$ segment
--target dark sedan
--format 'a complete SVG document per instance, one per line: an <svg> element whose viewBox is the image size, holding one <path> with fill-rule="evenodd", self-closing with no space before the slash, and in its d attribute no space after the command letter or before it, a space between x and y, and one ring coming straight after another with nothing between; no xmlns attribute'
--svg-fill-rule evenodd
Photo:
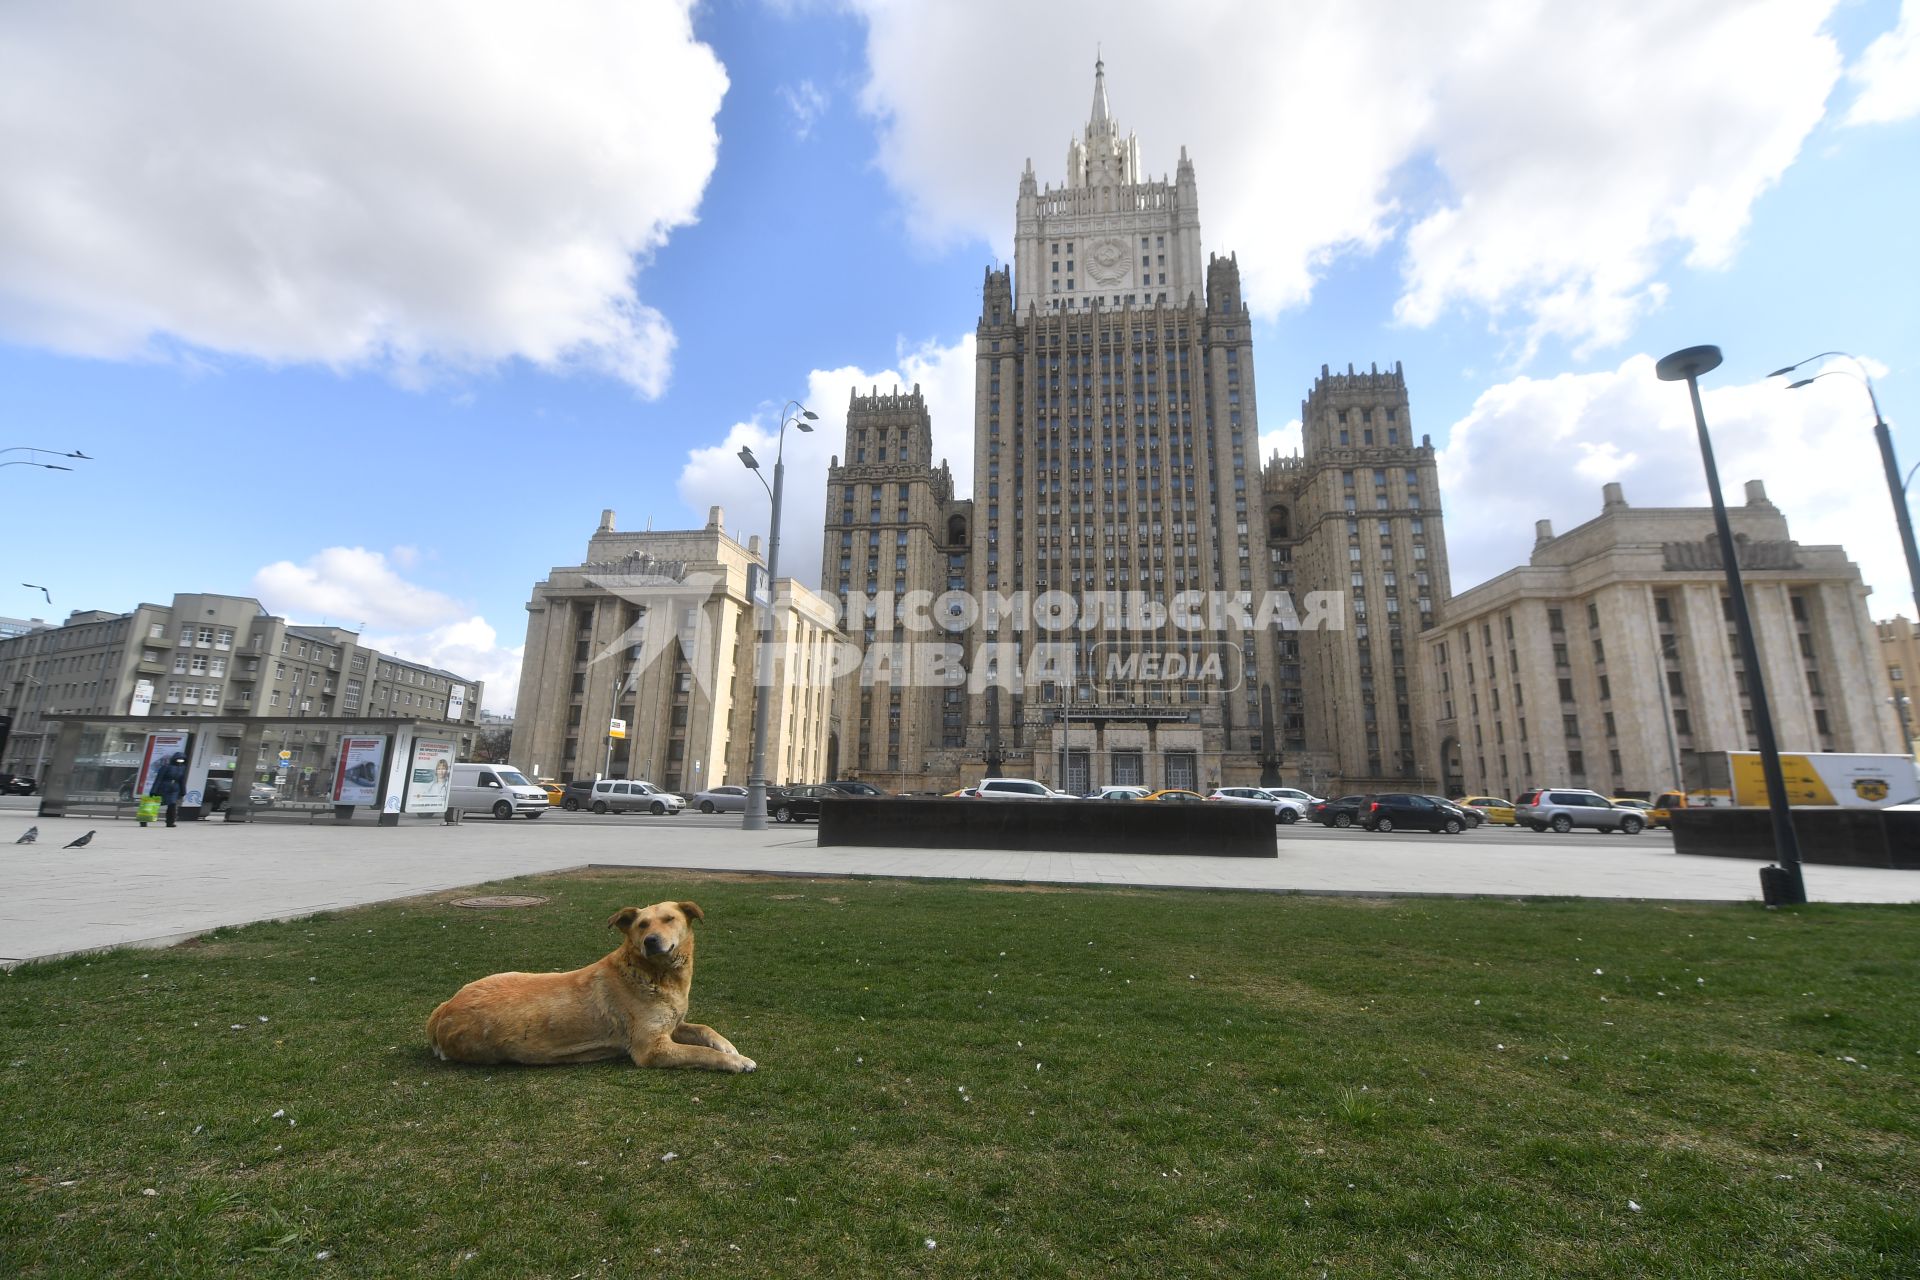
<svg viewBox="0 0 1920 1280"><path fill-rule="evenodd" d="M1401 793L1383 793L1371 797L1360 819L1366 830L1387 833L1399 829L1412 829L1457 834L1465 828L1467 820L1463 812L1451 803L1424 795Z"/></svg>
<svg viewBox="0 0 1920 1280"><path fill-rule="evenodd" d="M1350 827L1360 820L1360 816L1373 797L1365 795L1350 795L1322 801L1310 806L1307 814L1308 818L1324 826L1343 828Z"/></svg>
<svg viewBox="0 0 1920 1280"><path fill-rule="evenodd" d="M0 772L0 794L30 796L37 792L37 783L35 779L27 776Z"/></svg>
<svg viewBox="0 0 1920 1280"><path fill-rule="evenodd" d="M849 793L833 785L798 785L785 787L769 787L767 797L768 813L780 824L819 819L822 800L829 798L847 799Z"/></svg>
<svg viewBox="0 0 1920 1280"><path fill-rule="evenodd" d="M1460 817L1468 830L1476 829L1487 821L1487 815L1481 810L1458 803L1443 796L1429 795L1423 797L1439 805L1454 810Z"/></svg>
<svg viewBox="0 0 1920 1280"><path fill-rule="evenodd" d="M836 780L825 785L844 794L859 797L886 797L892 794L871 783L859 780Z"/></svg>

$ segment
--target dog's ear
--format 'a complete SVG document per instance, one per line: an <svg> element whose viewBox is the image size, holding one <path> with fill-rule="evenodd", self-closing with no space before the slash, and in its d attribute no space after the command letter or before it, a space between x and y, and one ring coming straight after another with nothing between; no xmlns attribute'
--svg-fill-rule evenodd
<svg viewBox="0 0 1920 1280"><path fill-rule="evenodd" d="M704 914L698 904L690 901L681 901L676 904L691 920L704 920Z"/></svg>
<svg viewBox="0 0 1920 1280"><path fill-rule="evenodd" d="M632 907L625 907L608 919L606 926L609 929L624 932L630 927L639 914L638 908Z"/></svg>

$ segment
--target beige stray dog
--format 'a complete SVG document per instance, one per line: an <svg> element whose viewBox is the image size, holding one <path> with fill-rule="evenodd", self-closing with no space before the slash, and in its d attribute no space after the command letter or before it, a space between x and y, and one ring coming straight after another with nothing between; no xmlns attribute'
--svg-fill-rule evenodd
<svg viewBox="0 0 1920 1280"><path fill-rule="evenodd" d="M758 1065L710 1027L685 1021L694 966L693 920L705 918L696 902L670 901L619 910L606 924L625 935L621 946L595 963L574 971L555 973L500 973L469 983L430 1015L426 1031L437 1058L476 1064L514 1063L540 1065L584 1062L626 1056L639 1066L695 1068L750 1073Z"/></svg>

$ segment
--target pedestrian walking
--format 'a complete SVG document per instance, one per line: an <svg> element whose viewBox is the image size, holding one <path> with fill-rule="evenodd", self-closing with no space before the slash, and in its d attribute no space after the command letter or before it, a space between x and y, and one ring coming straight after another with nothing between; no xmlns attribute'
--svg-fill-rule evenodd
<svg viewBox="0 0 1920 1280"><path fill-rule="evenodd" d="M176 753L154 774L149 793L158 797L164 808L166 826L172 829L176 824L178 807L185 791L187 779L187 763L184 754Z"/></svg>

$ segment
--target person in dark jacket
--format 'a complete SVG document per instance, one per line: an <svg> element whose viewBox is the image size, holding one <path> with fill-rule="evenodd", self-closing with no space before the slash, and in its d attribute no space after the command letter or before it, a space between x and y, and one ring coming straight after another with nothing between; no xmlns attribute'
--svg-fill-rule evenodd
<svg viewBox="0 0 1920 1280"><path fill-rule="evenodd" d="M176 825L178 807L185 791L187 779L187 764L185 755L176 753L154 774L149 791L160 799L165 811L165 825L170 828Z"/></svg>

